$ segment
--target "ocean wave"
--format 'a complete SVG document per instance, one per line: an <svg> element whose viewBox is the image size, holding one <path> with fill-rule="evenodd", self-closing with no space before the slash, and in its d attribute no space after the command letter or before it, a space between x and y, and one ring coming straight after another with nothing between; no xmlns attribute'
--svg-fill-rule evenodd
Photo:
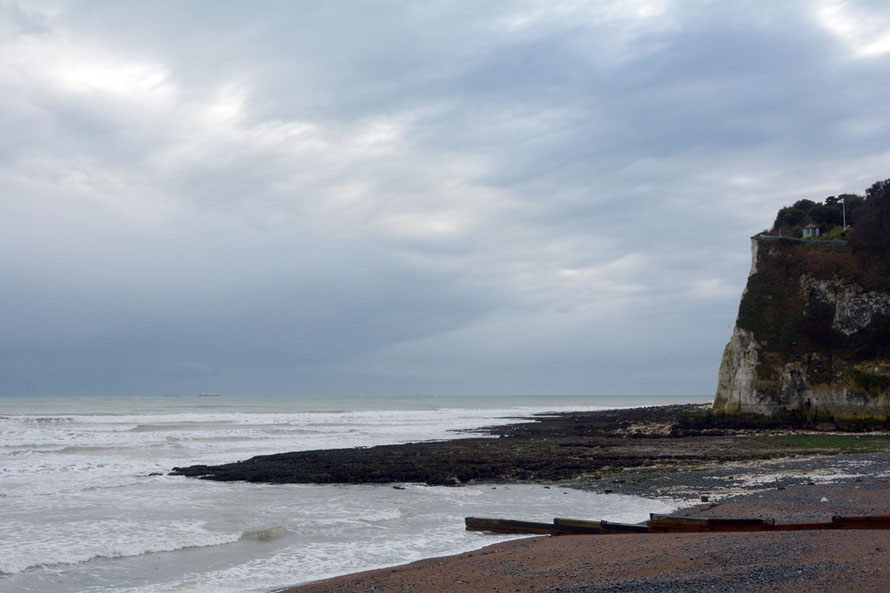
<svg viewBox="0 0 890 593"><path fill-rule="evenodd" d="M83 454L81 453L92 454L99 453L105 451L118 452L120 449L120 445L106 444L99 444L95 445L69 445L55 451L55 452L69 454Z"/></svg>
<svg viewBox="0 0 890 593"><path fill-rule="evenodd" d="M379 521L394 520L402 517L403 514L400 508L392 508L390 509L386 509L376 512L368 513L364 514L362 518L364 521L373 522Z"/></svg>
<svg viewBox="0 0 890 593"><path fill-rule="evenodd" d="M359 516L349 515L349 509L343 509L341 515L335 517L321 518L305 521L302 525L307 528L314 529L323 529L332 527L357 526L367 526L372 524L400 519L403 515L403 511L398 508L391 508L374 511L368 511L363 513Z"/></svg>
<svg viewBox="0 0 890 593"><path fill-rule="evenodd" d="M89 526L84 525L82 530L70 530L64 533L51 529L25 541L20 539L14 548L7 549L0 543L0 575L13 575L32 568L82 564L93 560L131 557L163 552L171 552L185 549L217 546L238 542L243 533L232 534L208 532L195 525L168 526L160 531L147 526L142 529L131 524L128 531L121 530L121 521L103 522L99 521Z"/></svg>
<svg viewBox="0 0 890 593"><path fill-rule="evenodd" d="M17 444L7 445L0 446L0 455L12 457L18 457L29 456L34 454L57 453L63 450L64 446L59 445L33 444L26 443L21 445Z"/></svg>
<svg viewBox="0 0 890 593"><path fill-rule="evenodd" d="M75 421L73 417L67 416L55 417L57 416L12 416L7 419L24 423L48 424L71 423Z"/></svg>
<svg viewBox="0 0 890 593"><path fill-rule="evenodd" d="M183 435L181 436L169 436L165 437L164 444L174 444L178 446L183 446L183 443L211 443L250 442L260 440L266 440L272 437L260 435L245 435L241 436L237 435L225 436L216 435L208 436L195 436Z"/></svg>
<svg viewBox="0 0 890 593"><path fill-rule="evenodd" d="M287 525L278 525L272 527L254 530L247 530L242 533L239 539L242 540L247 540L270 541L285 534L289 528Z"/></svg>

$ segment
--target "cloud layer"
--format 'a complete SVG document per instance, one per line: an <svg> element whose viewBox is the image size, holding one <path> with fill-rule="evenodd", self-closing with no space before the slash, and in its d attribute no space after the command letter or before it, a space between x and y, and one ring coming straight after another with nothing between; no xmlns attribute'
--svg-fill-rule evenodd
<svg viewBox="0 0 890 593"><path fill-rule="evenodd" d="M770 225L779 206L863 188L890 175L890 11L880 2L497 2L346 2L0 2L0 395L202 392L315 394L508 393L711 394L748 267L748 237Z"/></svg>

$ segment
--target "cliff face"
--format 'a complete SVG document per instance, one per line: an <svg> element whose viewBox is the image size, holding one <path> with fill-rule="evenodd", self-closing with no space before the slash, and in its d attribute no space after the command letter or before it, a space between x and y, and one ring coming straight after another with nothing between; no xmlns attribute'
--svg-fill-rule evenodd
<svg viewBox="0 0 890 593"><path fill-rule="evenodd" d="M714 411L730 413L745 412L771 416L788 413L809 417L862 418L887 418L890 413L890 280L885 262L873 254L854 253L844 244L802 242L756 237L752 239L752 266L741 301L736 325L720 366Z"/></svg>

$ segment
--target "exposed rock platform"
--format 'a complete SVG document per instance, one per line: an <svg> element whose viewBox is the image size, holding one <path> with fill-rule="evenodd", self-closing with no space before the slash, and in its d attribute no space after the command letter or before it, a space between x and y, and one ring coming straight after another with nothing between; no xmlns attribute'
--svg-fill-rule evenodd
<svg viewBox="0 0 890 593"><path fill-rule="evenodd" d="M683 415L701 413L702 405L690 404L592 412L560 413L536 416L533 421L477 430L488 436L361 448L303 451L260 456L243 461L215 466L199 465L174 469L174 474L212 480L272 483L340 483L357 484L410 482L444 485L457 485L473 481L496 482L580 480L593 489L619 488L611 485L610 472L634 468L665 473L675 468L739 460L756 459L803 454L885 450L890 448L890 436L863 437L849 443L799 438L784 432L766 432L762 430L684 429Z"/></svg>

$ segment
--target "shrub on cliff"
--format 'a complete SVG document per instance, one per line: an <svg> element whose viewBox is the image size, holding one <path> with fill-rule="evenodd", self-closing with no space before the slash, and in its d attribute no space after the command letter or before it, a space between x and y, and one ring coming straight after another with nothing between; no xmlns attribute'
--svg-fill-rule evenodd
<svg viewBox="0 0 890 593"><path fill-rule="evenodd" d="M885 252L890 251L890 179L874 183L866 192L866 198L862 206L856 213L854 223L855 231L852 241L852 245L855 250L864 250Z"/></svg>
<svg viewBox="0 0 890 593"><path fill-rule="evenodd" d="M774 231L780 231L784 229L789 229L803 224L807 219L807 213L803 210L793 207L783 207L778 213L772 229Z"/></svg>
<svg viewBox="0 0 890 593"><path fill-rule="evenodd" d="M809 211L810 218L815 223L825 227L831 227L842 224L843 220L843 213L840 206L834 205L819 204Z"/></svg>

